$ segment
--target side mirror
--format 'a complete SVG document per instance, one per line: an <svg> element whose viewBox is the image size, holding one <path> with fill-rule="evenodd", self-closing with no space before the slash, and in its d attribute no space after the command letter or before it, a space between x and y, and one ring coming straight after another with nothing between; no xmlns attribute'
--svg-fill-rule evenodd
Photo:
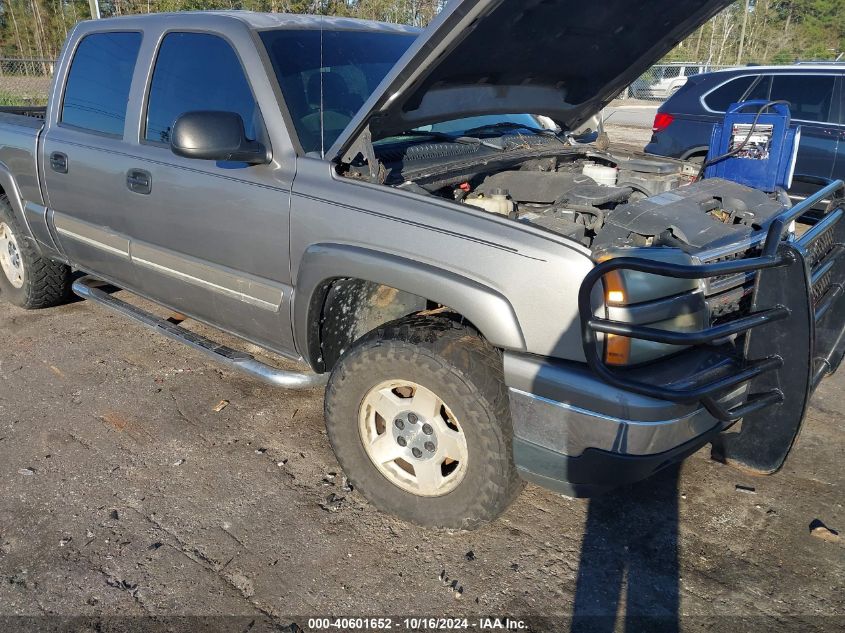
<svg viewBox="0 0 845 633"><path fill-rule="evenodd" d="M265 164L271 161L267 148L258 141L251 141L246 138L243 120L239 114L233 112L215 111L192 111L184 113L177 118L171 132L170 146L173 153L182 157L206 160L244 162L250 164Z"/></svg>

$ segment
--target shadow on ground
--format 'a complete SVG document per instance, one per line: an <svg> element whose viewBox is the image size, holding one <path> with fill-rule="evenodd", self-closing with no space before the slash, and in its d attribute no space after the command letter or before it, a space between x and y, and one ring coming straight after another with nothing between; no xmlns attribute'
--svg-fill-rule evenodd
<svg viewBox="0 0 845 633"><path fill-rule="evenodd" d="M681 466L675 465L639 484L617 490L590 500L579 564L573 611L572 631L580 633L622 630L629 631L670 632L679 630L678 483ZM616 626L620 618L625 626Z"/></svg>

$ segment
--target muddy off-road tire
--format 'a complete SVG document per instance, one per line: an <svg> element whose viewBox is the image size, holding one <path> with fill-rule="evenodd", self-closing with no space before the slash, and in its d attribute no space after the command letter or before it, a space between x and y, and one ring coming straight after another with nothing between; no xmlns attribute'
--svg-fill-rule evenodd
<svg viewBox="0 0 845 633"><path fill-rule="evenodd" d="M66 301L70 294L71 274L69 267L41 257L24 235L6 196L0 194L0 298L22 308L29 309L37 309L51 307Z"/></svg>
<svg viewBox="0 0 845 633"><path fill-rule="evenodd" d="M329 438L339 461L354 487L378 508L422 526L471 529L494 519L506 509L522 488L512 460L512 429L500 353L471 329L443 316L439 317L408 317L382 326L360 341L342 357L333 370L326 392L325 416Z"/></svg>

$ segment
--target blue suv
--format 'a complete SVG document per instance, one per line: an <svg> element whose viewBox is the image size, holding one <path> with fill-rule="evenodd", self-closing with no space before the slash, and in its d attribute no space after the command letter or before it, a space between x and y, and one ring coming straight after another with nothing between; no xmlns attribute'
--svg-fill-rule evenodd
<svg viewBox="0 0 845 633"><path fill-rule="evenodd" d="M803 127L794 173L845 179L845 64L798 64L772 67L750 66L691 76L681 88L660 107L655 117L651 141L645 148L646 153L691 160L703 159L707 152L713 125L722 120L725 111L731 103L754 99L789 101L793 123Z"/></svg>

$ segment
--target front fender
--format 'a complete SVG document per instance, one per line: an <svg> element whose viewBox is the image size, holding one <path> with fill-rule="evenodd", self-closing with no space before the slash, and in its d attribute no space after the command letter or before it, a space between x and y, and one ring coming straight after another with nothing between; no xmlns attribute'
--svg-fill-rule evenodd
<svg viewBox="0 0 845 633"><path fill-rule="evenodd" d="M506 298L496 291L476 281L430 265L390 254L350 245L328 243L313 245L306 250L301 260L293 300L294 339L298 350L317 369L319 365L318 325L319 315L329 280L340 278L356 278L385 285L423 297L457 311L472 323L495 346L516 351L525 351L525 340L514 310Z"/></svg>

